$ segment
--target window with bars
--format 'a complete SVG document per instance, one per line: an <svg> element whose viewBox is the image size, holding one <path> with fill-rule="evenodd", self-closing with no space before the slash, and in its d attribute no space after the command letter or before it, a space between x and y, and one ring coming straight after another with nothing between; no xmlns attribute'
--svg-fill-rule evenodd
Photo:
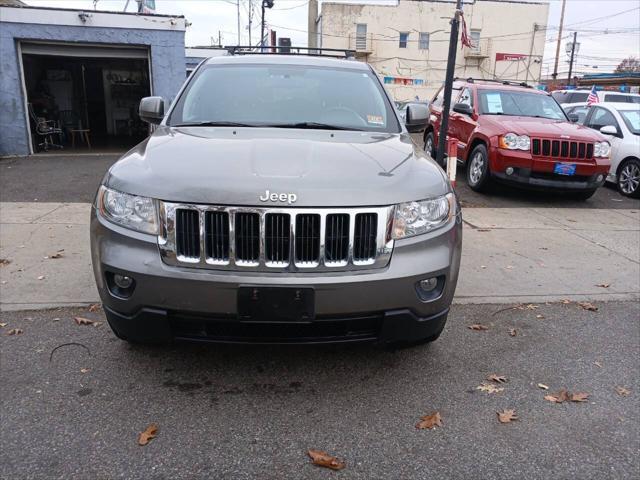
<svg viewBox="0 0 640 480"><path fill-rule="evenodd" d="M428 50L429 48L429 33L427 32L420 32L419 37L419 49L424 50Z"/></svg>
<svg viewBox="0 0 640 480"><path fill-rule="evenodd" d="M356 24L356 50L363 51L367 49L367 24Z"/></svg>

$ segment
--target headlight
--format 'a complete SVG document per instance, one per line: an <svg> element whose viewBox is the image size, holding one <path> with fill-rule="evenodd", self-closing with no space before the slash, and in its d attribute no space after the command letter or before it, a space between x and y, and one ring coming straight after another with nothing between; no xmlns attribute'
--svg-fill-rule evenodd
<svg viewBox="0 0 640 480"><path fill-rule="evenodd" d="M151 234L158 234L158 225L156 211L154 201L150 198L132 195L101 186L98 193L97 203L97 207L101 215L112 222L127 228L141 232Z"/></svg>
<svg viewBox="0 0 640 480"><path fill-rule="evenodd" d="M606 142L596 142L594 145L594 156L597 157L608 157L610 153L610 145L609 143L605 141Z"/></svg>
<svg viewBox="0 0 640 480"><path fill-rule="evenodd" d="M513 150L522 150L526 151L530 150L530 137L526 135L518 135L514 133L508 133L499 137L499 145L501 148Z"/></svg>
<svg viewBox="0 0 640 480"><path fill-rule="evenodd" d="M399 239L426 233L438 228L446 223L451 219L455 212L454 193L450 193L441 197L427 200L403 203L396 206L393 225L393 239Z"/></svg>

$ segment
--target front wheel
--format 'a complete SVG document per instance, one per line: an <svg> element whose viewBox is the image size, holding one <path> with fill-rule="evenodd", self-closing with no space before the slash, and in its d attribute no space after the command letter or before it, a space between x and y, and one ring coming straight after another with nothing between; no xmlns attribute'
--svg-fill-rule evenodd
<svg viewBox="0 0 640 480"><path fill-rule="evenodd" d="M424 149L426 153L428 153L435 161L436 157L435 144L435 140L433 131L429 131L425 137Z"/></svg>
<svg viewBox="0 0 640 480"><path fill-rule="evenodd" d="M625 161L620 169L617 179L617 183L618 189L622 195L634 198L640 198L640 161L636 159L631 159L626 161Z"/></svg>
<svg viewBox="0 0 640 480"><path fill-rule="evenodd" d="M485 192L489 189L491 182L487 148L481 144L475 147L472 152L467 163L466 174L467 183L472 190L480 192Z"/></svg>

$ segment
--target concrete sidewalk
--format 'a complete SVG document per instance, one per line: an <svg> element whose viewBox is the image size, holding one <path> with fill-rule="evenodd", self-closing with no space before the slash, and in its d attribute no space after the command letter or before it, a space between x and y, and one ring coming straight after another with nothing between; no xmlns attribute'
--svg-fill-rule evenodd
<svg viewBox="0 0 640 480"><path fill-rule="evenodd" d="M466 208L463 212L465 224L462 265L455 303L502 303L554 301L569 298L575 300L637 300L640 296L640 210L537 208ZM0 203L0 258L11 262L0 266L0 310L25 310L60 306L83 305L99 301L91 268L88 225L90 205L85 203L19 203ZM62 249L62 258L49 258ZM599 284L610 284L608 288L598 287Z"/></svg>

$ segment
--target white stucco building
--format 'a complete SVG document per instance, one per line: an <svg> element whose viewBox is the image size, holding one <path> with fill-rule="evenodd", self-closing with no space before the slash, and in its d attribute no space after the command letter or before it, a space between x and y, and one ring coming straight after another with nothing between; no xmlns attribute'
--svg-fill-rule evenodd
<svg viewBox="0 0 640 480"><path fill-rule="evenodd" d="M316 26L317 32L312 32L318 45L325 48L346 48L356 50L358 59L369 62L383 78L395 100L429 99L444 81L448 51L450 26L449 21L455 10L455 2L451 0L399 0L393 4L352 4L323 2ZM541 65L549 7L545 1L534 2L511 0L476 0L473 4L465 2L464 15L475 48L457 48L456 77L492 78L537 82L541 74Z"/></svg>

